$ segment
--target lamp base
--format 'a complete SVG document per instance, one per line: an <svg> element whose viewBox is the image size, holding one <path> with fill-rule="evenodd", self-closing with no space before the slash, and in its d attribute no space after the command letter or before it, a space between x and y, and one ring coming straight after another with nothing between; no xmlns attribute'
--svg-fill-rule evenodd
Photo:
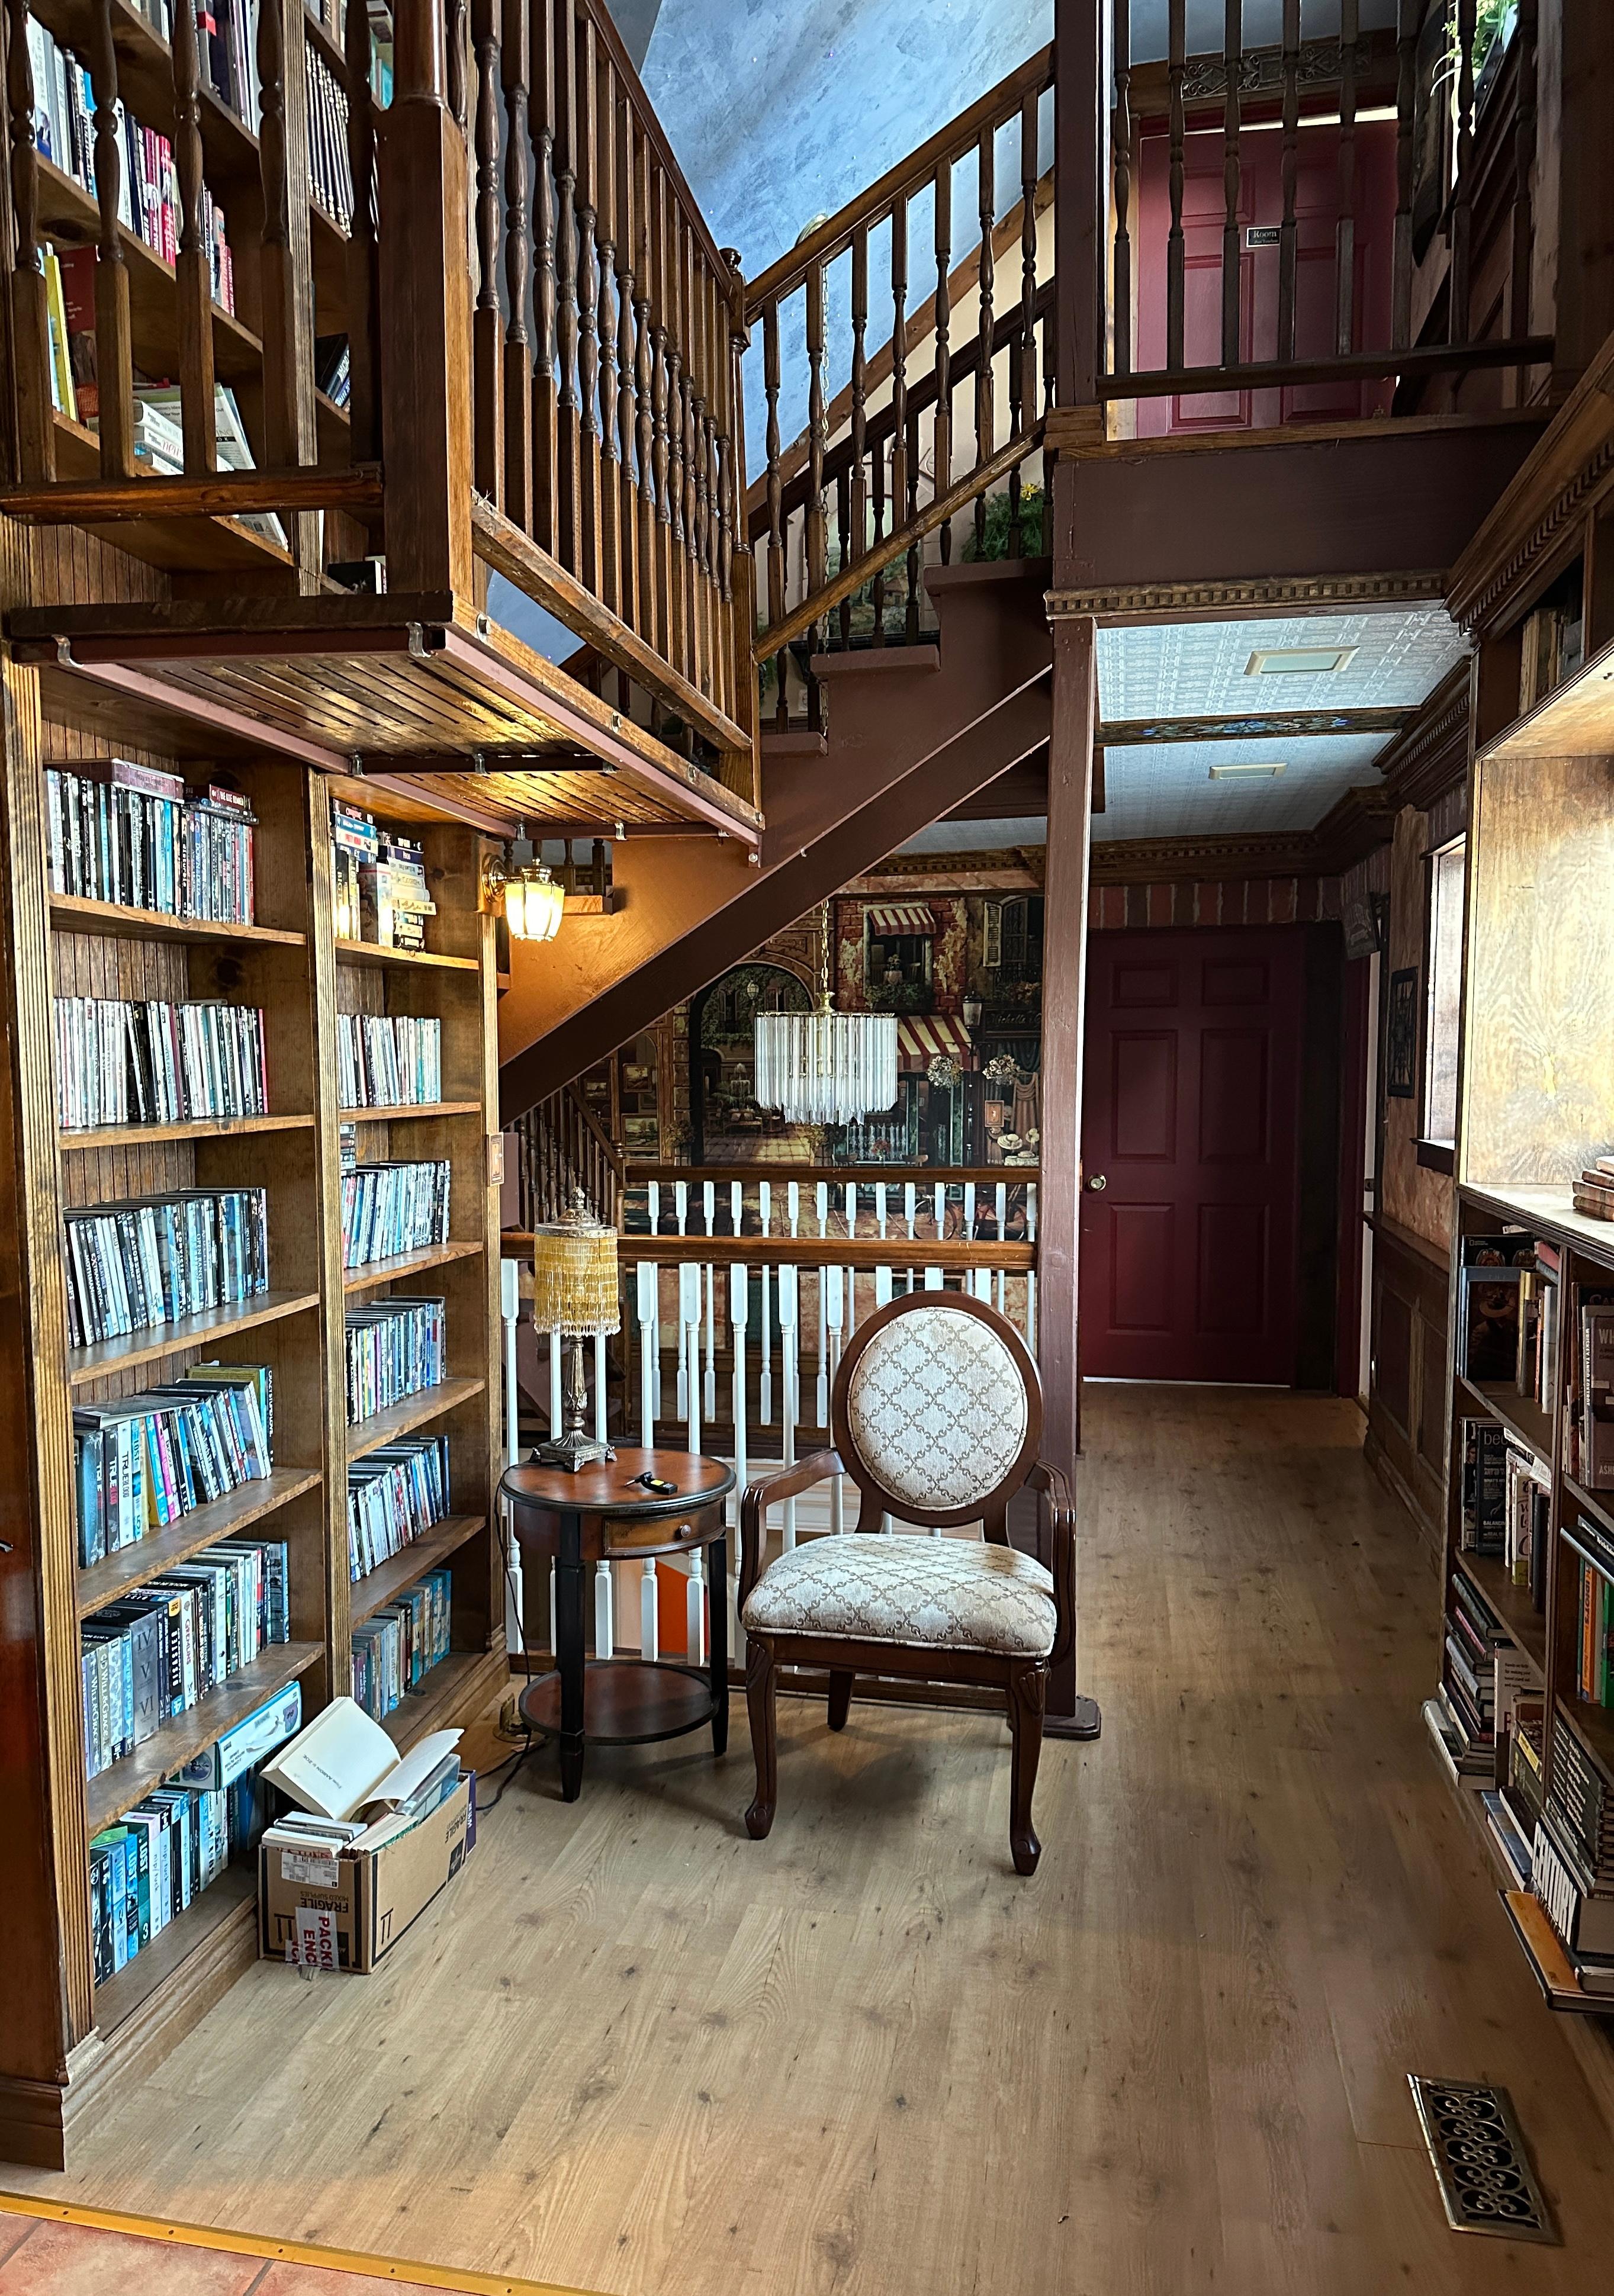
<svg viewBox="0 0 1614 2296"><path fill-rule="evenodd" d="M531 1454L531 1462L575 1474L588 1465L614 1461L616 1454L613 1448L577 1431L569 1431L560 1438L535 1447Z"/></svg>

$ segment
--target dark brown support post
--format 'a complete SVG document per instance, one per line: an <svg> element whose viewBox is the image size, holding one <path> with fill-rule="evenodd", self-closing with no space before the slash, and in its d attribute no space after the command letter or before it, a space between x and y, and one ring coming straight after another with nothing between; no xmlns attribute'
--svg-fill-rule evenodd
<svg viewBox="0 0 1614 2296"><path fill-rule="evenodd" d="M1109 89L1102 85L1102 16L1110 0L1055 0L1055 165L1056 245L1055 396L1058 406L1091 407L1095 438L1104 435L1097 388L1102 359L1101 287L1109 209L1103 123L1109 110Z"/></svg>
<svg viewBox="0 0 1614 2296"><path fill-rule="evenodd" d="M172 55L175 114L174 161L179 195L178 242L176 264L178 308L181 400L184 469L192 475L212 472L216 465L215 381L212 325L211 251L202 218L203 172L197 30L193 9L180 7L173 19Z"/></svg>
<svg viewBox="0 0 1614 2296"><path fill-rule="evenodd" d="M1178 370L1184 365L1185 248L1183 221L1184 182L1185 120L1184 89L1186 61L1186 0L1169 0L1168 49L1168 193L1170 218L1167 250L1167 365Z"/></svg>
<svg viewBox="0 0 1614 2296"><path fill-rule="evenodd" d="M1129 0L1113 0L1115 97L1112 180L1115 219L1112 253L1110 361L1114 373L1126 373L1131 371L1132 332L1132 257L1130 221L1134 157L1130 92L1131 81ZM1027 394L1027 403L1035 414L1035 391Z"/></svg>
<svg viewBox="0 0 1614 2296"><path fill-rule="evenodd" d="M450 590L469 599L475 588L471 537L471 299L467 217L468 167L464 139L447 105L444 17L432 0L397 0L394 94L383 142L383 214L410 216L410 230L381 234L382 365L387 545L389 588L398 592ZM422 249L441 250L442 262L422 260Z"/></svg>
<svg viewBox="0 0 1614 2296"><path fill-rule="evenodd" d="M557 505L555 554L569 570L580 573L581 466L580 412L578 382L579 325L578 275L578 237L576 195L577 167L577 0L556 0L553 77L555 93L553 167L556 193L557 365Z"/></svg>
<svg viewBox="0 0 1614 2296"><path fill-rule="evenodd" d="M99 432L102 475L109 479L131 478L135 472L132 336L128 275L119 240L119 207L122 164L122 137L111 0L96 0L91 66L94 102L94 175L100 220L95 280L97 367L99 382Z"/></svg>
<svg viewBox="0 0 1614 2296"><path fill-rule="evenodd" d="M1225 0L1224 57L1226 81L1223 130L1224 221L1222 252L1222 363L1235 365L1241 358L1241 278L1240 208L1241 191L1240 79L1242 45L1241 0Z"/></svg>
<svg viewBox="0 0 1614 2296"><path fill-rule="evenodd" d="M316 403L314 376L314 292L308 197L307 87L302 0L262 0L258 20L258 73L262 94L260 160L265 215L261 266L266 460L274 466L307 467L317 462ZM323 579L319 514L304 512L288 520L299 588L305 594L316 594Z"/></svg>
<svg viewBox="0 0 1614 2296"><path fill-rule="evenodd" d="M1343 357L1355 348L1355 219L1356 73L1359 0L1341 0L1340 63L1341 68L1338 168L1338 209L1336 226L1336 350Z"/></svg>
<svg viewBox="0 0 1614 2296"><path fill-rule="evenodd" d="M1089 616L1054 622L1053 632L1053 678L1046 857L1043 1067L1044 1098L1038 1244L1039 1357L1045 1393L1045 1450L1049 1461L1072 1477L1080 1443L1078 1302L1083 1056L1093 770L1097 716L1096 624ZM1048 1708L1051 1725L1076 1710L1076 1678L1073 1660L1050 1677ZM1062 461L1055 466L1055 528L1061 538L1070 531L1073 464Z"/></svg>
<svg viewBox="0 0 1614 2296"><path fill-rule="evenodd" d="M1406 348L1411 340L1410 310L1413 272L1412 228L1417 48L1421 12L1419 0L1399 0L1397 33L1397 206L1394 226L1392 261L1392 348Z"/></svg>
<svg viewBox="0 0 1614 2296"><path fill-rule="evenodd" d="M532 0L528 22L530 74L534 85L529 111L530 138L534 333L530 396L522 399L531 427L529 447L533 537L552 553L558 552L558 436L556 217L553 160L556 118L554 0Z"/></svg>
<svg viewBox="0 0 1614 2296"><path fill-rule="evenodd" d="M575 52L573 98L573 157L576 174L575 201L578 249L576 290L578 310L578 572L586 590L600 597L601 461L599 264L597 241L597 62L593 15L585 15Z"/></svg>
<svg viewBox="0 0 1614 2296"><path fill-rule="evenodd" d="M1282 28L1282 214L1280 230L1276 358L1282 363L1295 358L1298 267L1298 214L1300 29L1300 0L1283 0Z"/></svg>
<svg viewBox="0 0 1614 2296"><path fill-rule="evenodd" d="M1475 84L1473 53L1476 32L1476 0L1458 0L1456 13L1458 58L1454 99L1455 138L1455 174L1450 209L1450 267L1448 340L1454 344L1467 344L1471 334L1471 293L1472 253L1473 139Z"/></svg>
<svg viewBox="0 0 1614 2296"><path fill-rule="evenodd" d="M376 141L372 80L372 38L366 8L356 7L345 11L343 39L348 94L348 145L353 188L353 205L346 265L348 316L350 455L355 463L381 459L379 263L375 204Z"/></svg>
<svg viewBox="0 0 1614 2296"><path fill-rule="evenodd" d="M1528 336L1530 329L1534 201L1532 187L1537 152L1537 0L1521 0L1516 35L1519 45L1519 72L1514 154L1514 177L1507 326L1514 340ZM1514 404L1523 405L1528 392L1528 370L1521 367L1514 373Z"/></svg>
<svg viewBox="0 0 1614 2296"><path fill-rule="evenodd" d="M613 66L608 54L596 60L597 102L595 179L595 226L597 251L600 462L598 595L616 614L622 615L621 492L618 440L619 361L618 266L618 105Z"/></svg>
<svg viewBox="0 0 1614 2296"><path fill-rule="evenodd" d="M476 195L475 213L478 255L478 289L474 317L474 442L476 486L484 496L503 507L503 390L504 324L497 282L499 247L499 43L496 0L474 0L472 12L477 94L475 115Z"/></svg>
<svg viewBox="0 0 1614 2296"><path fill-rule="evenodd" d="M528 301L532 260L529 219L531 145L529 23L526 0L504 0L499 68L505 114L504 229L507 319L504 331L503 504L509 517L546 547L551 537L534 515L532 467L535 410L533 405L533 348L528 336ZM542 373L544 315L538 296L539 364ZM548 134L541 120L538 166L544 174L543 148ZM479 337L483 317L479 309Z"/></svg>
<svg viewBox="0 0 1614 2296"><path fill-rule="evenodd" d="M6 61L12 221L17 239L11 268L12 323L17 410L17 477L27 481L53 481L55 472L47 295L38 242L38 158L33 130L35 95L27 39L28 12L24 0L6 0Z"/></svg>

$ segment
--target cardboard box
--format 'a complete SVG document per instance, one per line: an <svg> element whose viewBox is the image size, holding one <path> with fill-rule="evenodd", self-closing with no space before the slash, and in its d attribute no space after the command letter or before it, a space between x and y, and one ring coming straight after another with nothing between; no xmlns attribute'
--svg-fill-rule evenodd
<svg viewBox="0 0 1614 2296"><path fill-rule="evenodd" d="M445 1801L375 1849L329 1856L316 1846L307 1850L264 1844L260 1849L259 1917L261 1956L365 1974L380 1963L463 1862L474 1841L474 1776L467 1775Z"/></svg>
<svg viewBox="0 0 1614 2296"><path fill-rule="evenodd" d="M177 1783L191 1790L217 1790L229 1785L280 1745L298 1733L301 1718L301 1680L296 1680L225 1733L177 1772Z"/></svg>

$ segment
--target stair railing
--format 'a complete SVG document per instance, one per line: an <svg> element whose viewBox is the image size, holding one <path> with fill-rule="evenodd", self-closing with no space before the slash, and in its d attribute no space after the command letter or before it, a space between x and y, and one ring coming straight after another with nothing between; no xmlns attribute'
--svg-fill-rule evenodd
<svg viewBox="0 0 1614 2296"><path fill-rule="evenodd" d="M1020 467L1040 444L1045 397L1052 383L1052 188L1053 49L1041 51L765 271L745 291L745 316L766 404L766 467L748 496L748 538L761 561L755 585L765 603L754 651L775 727L783 731L803 686L809 725L819 718L810 656L823 646L914 642L922 632L922 575L929 537L942 564L953 558L954 521L974 505L967 551L980 555L1041 554L1041 504L1024 490ZM935 278L911 307L910 242L928 232ZM1000 314L999 268L1019 253L1018 275ZM954 209L972 216L954 264ZM800 414L799 435L785 447L782 425ZM885 343L870 353L871 320ZM955 310L969 334L954 345Z"/></svg>
<svg viewBox="0 0 1614 2296"><path fill-rule="evenodd" d="M536 1105L516 1121L519 1214L524 1228L552 1222L567 1208L580 1187L600 1218L613 1226L620 1222L624 1168L620 1152L574 1085L568 1085Z"/></svg>

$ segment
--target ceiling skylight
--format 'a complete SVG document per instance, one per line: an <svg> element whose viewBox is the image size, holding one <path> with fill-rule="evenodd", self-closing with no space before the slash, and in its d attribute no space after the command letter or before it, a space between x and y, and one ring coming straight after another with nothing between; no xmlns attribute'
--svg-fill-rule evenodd
<svg viewBox="0 0 1614 2296"><path fill-rule="evenodd" d="M1210 764L1208 776L1213 780L1232 778L1277 777L1285 772L1285 764L1282 762L1226 762Z"/></svg>
<svg viewBox="0 0 1614 2296"><path fill-rule="evenodd" d="M1354 659L1358 648L1354 645L1340 647L1295 647L1252 652L1247 665L1247 676L1302 675L1331 675L1346 669Z"/></svg>

